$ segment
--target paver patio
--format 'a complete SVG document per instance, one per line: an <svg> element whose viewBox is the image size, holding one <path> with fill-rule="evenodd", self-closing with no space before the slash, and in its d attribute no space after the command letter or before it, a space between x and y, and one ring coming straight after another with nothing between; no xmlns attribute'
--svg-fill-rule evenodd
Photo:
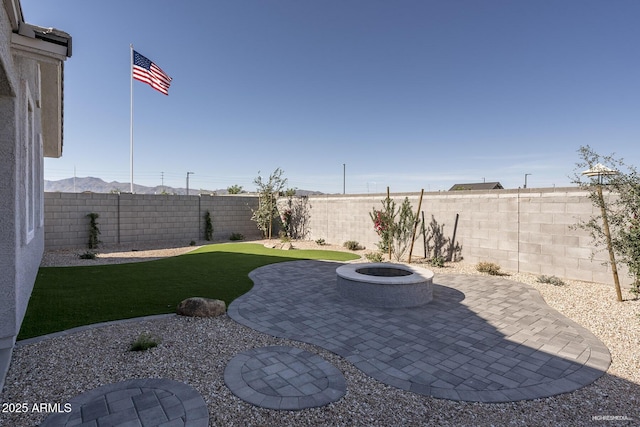
<svg viewBox="0 0 640 427"><path fill-rule="evenodd" d="M608 349L589 331L549 307L535 289L528 285L493 276L467 275L437 275L434 279L434 298L431 303L415 308L389 309L369 307L341 299L336 290L336 269L341 263L316 261L296 261L267 265L249 273L255 284L253 289L230 304L227 315L240 323L267 334L314 344L344 357L365 373L384 383L420 394L455 400L489 402L505 402L546 397L575 390L591 383L605 373L611 361Z"/></svg>

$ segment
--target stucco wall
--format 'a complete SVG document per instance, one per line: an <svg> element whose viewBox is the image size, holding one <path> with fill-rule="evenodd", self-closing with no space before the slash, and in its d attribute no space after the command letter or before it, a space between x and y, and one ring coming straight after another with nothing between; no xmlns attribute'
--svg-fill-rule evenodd
<svg viewBox="0 0 640 427"><path fill-rule="evenodd" d="M32 55L14 51L4 41L0 50L0 126L1 131L0 148L0 233L0 387L2 387L9 364L14 343L25 313L42 255L44 244L44 231L42 219L43 197L42 147L41 142L41 111L38 104L37 60ZM0 7L0 39L10 41L12 30L4 7Z"/></svg>
<svg viewBox="0 0 640 427"><path fill-rule="evenodd" d="M45 237L47 249L74 248L87 248L89 234L89 213L98 213L99 217L97 221L102 244L109 245L142 242L183 242L187 244L192 240L202 240L204 236L204 217L207 210L211 213L214 231L213 240L226 240L232 233L241 233L248 239L257 239L261 234L251 219L251 208L257 207L257 198L248 196L191 196L73 193L45 193Z"/></svg>

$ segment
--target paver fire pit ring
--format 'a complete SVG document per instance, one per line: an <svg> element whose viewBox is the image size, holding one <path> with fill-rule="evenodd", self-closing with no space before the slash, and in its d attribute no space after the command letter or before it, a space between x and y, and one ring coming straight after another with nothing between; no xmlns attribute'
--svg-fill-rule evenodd
<svg viewBox="0 0 640 427"><path fill-rule="evenodd" d="M402 264L388 263L357 263L343 265L336 269L337 278L336 283L339 295L355 302L378 307L393 308L403 308L421 306L431 301L433 297L433 281L434 273L429 270Z"/></svg>

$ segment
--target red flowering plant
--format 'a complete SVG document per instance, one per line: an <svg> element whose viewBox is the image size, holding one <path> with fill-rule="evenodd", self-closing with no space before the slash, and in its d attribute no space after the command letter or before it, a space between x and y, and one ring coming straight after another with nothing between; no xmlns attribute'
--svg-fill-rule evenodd
<svg viewBox="0 0 640 427"><path fill-rule="evenodd" d="M395 216L397 215L395 202L391 198L382 199L383 208L381 211L374 208L370 215L374 225L374 229L380 238L379 242L377 245L380 250L384 252L388 251L393 242L393 233Z"/></svg>

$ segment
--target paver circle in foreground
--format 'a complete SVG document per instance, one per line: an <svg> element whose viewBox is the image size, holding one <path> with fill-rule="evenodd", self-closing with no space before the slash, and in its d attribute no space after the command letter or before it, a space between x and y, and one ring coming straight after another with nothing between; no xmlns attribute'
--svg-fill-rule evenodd
<svg viewBox="0 0 640 427"><path fill-rule="evenodd" d="M285 346L268 346L270 347L255 348L238 354L227 364L224 374L225 383L234 394L246 402L269 409L294 410L323 406L340 399L346 392L346 383L341 371L319 356L301 349Z"/></svg>
<svg viewBox="0 0 640 427"><path fill-rule="evenodd" d="M134 379L100 387L80 395L69 401L71 412L53 414L46 418L40 427L50 427L84 425L112 426L129 425L158 426L164 425L171 426L208 427L209 418L208 409L201 395L194 389L186 384L166 379Z"/></svg>

